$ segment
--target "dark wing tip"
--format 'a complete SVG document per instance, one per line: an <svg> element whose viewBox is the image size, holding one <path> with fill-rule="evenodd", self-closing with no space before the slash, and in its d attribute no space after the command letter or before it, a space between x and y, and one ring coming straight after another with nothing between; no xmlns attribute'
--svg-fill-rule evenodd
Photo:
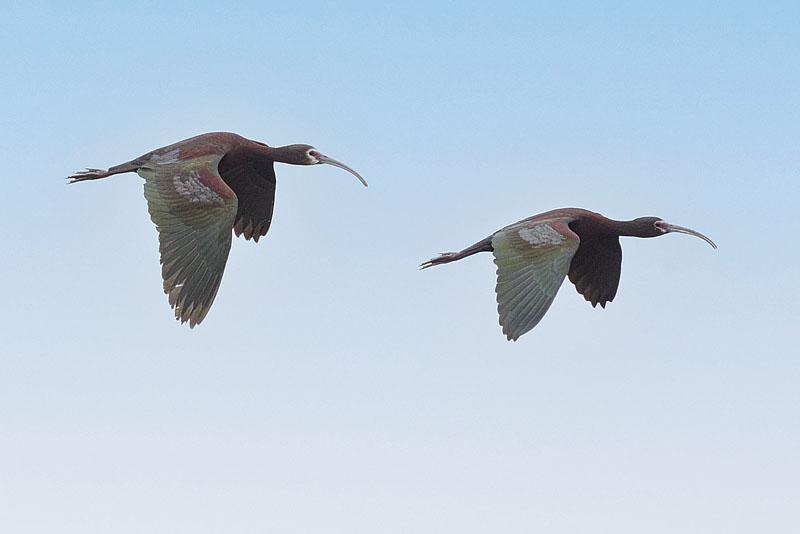
<svg viewBox="0 0 800 534"><path fill-rule="evenodd" d="M250 220L245 228L243 217L236 220L233 228L234 232L237 237L243 236L247 240L252 240L257 243L259 239L267 234L270 226L270 221L260 223L253 227L253 220Z"/></svg>

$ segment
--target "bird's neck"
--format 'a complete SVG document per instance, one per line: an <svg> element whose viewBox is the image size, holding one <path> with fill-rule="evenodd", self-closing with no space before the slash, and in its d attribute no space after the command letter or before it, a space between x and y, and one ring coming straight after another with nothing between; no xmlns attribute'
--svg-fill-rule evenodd
<svg viewBox="0 0 800 534"><path fill-rule="evenodd" d="M613 221L616 232L620 236L643 237L653 237L652 233L648 227L642 223L642 221L631 220L629 221Z"/></svg>
<svg viewBox="0 0 800 534"><path fill-rule="evenodd" d="M636 236L636 232L637 228L633 221L619 221L613 220L609 222L611 222L614 229L617 234L621 236Z"/></svg>
<svg viewBox="0 0 800 534"><path fill-rule="evenodd" d="M653 229L646 221L638 220L622 221L610 219L597 214L589 218L579 219L569 225L578 235L582 239L599 238L603 238L611 236L654 237Z"/></svg>
<svg viewBox="0 0 800 534"><path fill-rule="evenodd" d="M287 145L289 146L277 147L264 147L263 149L265 154L269 156L273 161L277 162L297 165L306 163L304 153L299 153L293 145Z"/></svg>

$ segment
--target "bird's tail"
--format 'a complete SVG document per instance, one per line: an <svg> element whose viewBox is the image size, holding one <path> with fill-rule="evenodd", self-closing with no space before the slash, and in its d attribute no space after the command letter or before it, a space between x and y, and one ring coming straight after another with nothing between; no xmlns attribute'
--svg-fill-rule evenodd
<svg viewBox="0 0 800 534"><path fill-rule="evenodd" d="M116 174L137 171L140 165L132 161L111 167L106 171L99 169L88 169L77 173L68 177L69 183L73 183L88 180L94 180L104 178Z"/></svg>
<svg viewBox="0 0 800 534"><path fill-rule="evenodd" d="M419 269L423 269L437 265L448 263L459 260L474 254L487 251L494 251L491 242L491 237L488 237L475 244L459 252L450 252L444 253L421 264Z"/></svg>

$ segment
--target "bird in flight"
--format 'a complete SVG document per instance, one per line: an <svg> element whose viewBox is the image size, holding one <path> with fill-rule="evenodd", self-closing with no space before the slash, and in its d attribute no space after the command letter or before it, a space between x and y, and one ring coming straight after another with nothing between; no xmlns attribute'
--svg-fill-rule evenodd
<svg viewBox="0 0 800 534"><path fill-rule="evenodd" d="M89 169L68 177L71 183L104 178L117 174L135 172L145 180L144 191L152 221L156 224L159 236L164 291L180 323L188 322L191 328L203 321L217 294L231 245L232 237L231 231L255 241L267 233L272 219L276 181L274 167L275 162L297 165L329 164L346 170L354 175L367 187L365 180L354 170L342 163L319 152L312 146L302 144L274 147L230 133L206 133L160 148L107 170Z"/></svg>
<svg viewBox="0 0 800 534"><path fill-rule="evenodd" d="M444 253L422 264L422 269L459 260L480 252L492 252L497 269L496 291L500 324L507 338L514 341L537 325L551 305L566 275L581 295L594 306L599 304L603 307L615 298L620 278L622 254L619 236L656 237L670 233L682 233L697 236L717 248L709 238L693 230L668 223L656 217L643 217L628 221L616 221L585 209L567 208L554 210L530 217L510 225L460 252Z"/></svg>

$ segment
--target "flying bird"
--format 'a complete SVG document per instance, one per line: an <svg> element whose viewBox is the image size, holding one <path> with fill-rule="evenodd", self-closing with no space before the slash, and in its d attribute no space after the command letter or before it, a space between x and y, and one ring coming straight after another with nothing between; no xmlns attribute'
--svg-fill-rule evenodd
<svg viewBox="0 0 800 534"><path fill-rule="evenodd" d="M152 221L156 224L159 236L164 291L181 324L188 321L191 328L203 321L215 299L225 267L232 240L232 231L256 242L267 233L272 219L276 181L273 164L277 162L298 165L330 164L354 174L367 187L365 180L355 171L344 164L317 151L314 147L302 144L274 147L230 133L206 133L160 148L128 162L111 167L107 170L89 169L69 177L70 183L99 179L121 173L136 172L145 180L144 191Z"/></svg>
<svg viewBox="0 0 800 534"><path fill-rule="evenodd" d="M716 245L707 237L693 230L668 223L657 217L643 217L628 221L616 221L593 212L577 208L564 208L550 211L530 217L510 225L460 252L444 253L422 264L422 269L459 260L480 252L492 252L497 269L496 291L500 324L507 338L514 341L537 325L551 305L566 275L588 302L603 307L615 298L620 278L622 254L619 236L656 237L674 232L698 236L716 249Z"/></svg>

